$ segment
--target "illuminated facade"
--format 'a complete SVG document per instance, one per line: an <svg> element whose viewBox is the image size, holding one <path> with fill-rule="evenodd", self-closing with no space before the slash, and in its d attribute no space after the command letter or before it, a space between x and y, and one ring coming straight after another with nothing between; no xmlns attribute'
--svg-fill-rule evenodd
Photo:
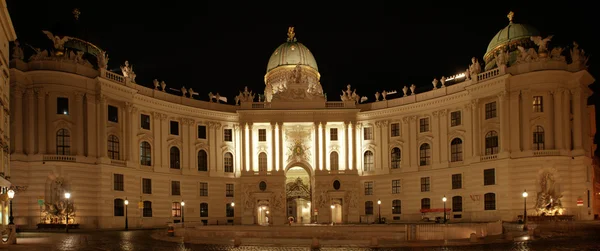
<svg viewBox="0 0 600 251"><path fill-rule="evenodd" d="M268 63L263 96L246 89L234 98L237 105L221 104L222 96L210 94L210 102L197 100L194 90L182 88L176 95L163 82L155 80L153 89L136 84L134 70L126 62L120 75L106 70L107 58L104 51L84 41L66 37L64 45L57 38L54 50L42 51L25 61L18 59L11 61L11 92L13 105L11 157L15 182L28 188L15 201L17 224L34 228L37 223L56 221L47 209L41 220L37 198L44 198L47 207L60 207L62 192L71 191L75 222L86 228L122 228L124 224L124 199L129 200L128 221L131 228L157 227L171 221L204 222L208 224L285 224L291 216L295 222L344 223L373 222L381 215L389 222L417 221L442 215L444 195L451 222L470 221L515 220L523 211L522 191L528 190L527 208L530 215L553 212L575 215L580 219L592 219L593 189L592 155L595 148L592 139L595 132L594 107L586 104L591 91L586 87L595 81L585 68L585 55L576 47L570 52L547 51L543 40L532 46L525 42L538 34L524 27L517 36L511 33L512 22L492 40L483 71L476 59L466 72L433 81L433 90L414 94L414 86L401 88L403 93L386 92L376 93L377 101L366 103L351 86L344 87L339 101L328 101L322 90L317 64L309 50L296 40L293 28L288 30L288 40L274 51ZM578 199L584 200L582 206L576 206Z"/></svg>

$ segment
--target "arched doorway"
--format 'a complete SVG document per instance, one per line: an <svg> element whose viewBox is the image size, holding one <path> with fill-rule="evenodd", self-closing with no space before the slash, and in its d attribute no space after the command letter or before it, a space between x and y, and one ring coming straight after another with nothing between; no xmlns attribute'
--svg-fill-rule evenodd
<svg viewBox="0 0 600 251"><path fill-rule="evenodd" d="M271 216L269 204L267 201L259 201L257 204L257 209L256 207L257 213L257 224L260 225L267 225L271 224L272 220L270 216Z"/></svg>
<svg viewBox="0 0 600 251"><path fill-rule="evenodd" d="M296 166L288 169L286 173L286 210L287 220L291 219L295 223L299 223L304 224L311 223L312 198L311 194L311 174L303 167Z"/></svg>

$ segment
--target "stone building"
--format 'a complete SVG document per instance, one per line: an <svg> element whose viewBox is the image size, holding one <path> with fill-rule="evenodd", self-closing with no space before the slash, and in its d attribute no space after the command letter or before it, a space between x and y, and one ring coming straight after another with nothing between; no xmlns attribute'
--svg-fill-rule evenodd
<svg viewBox="0 0 600 251"><path fill-rule="evenodd" d="M301 223L353 223L378 221L381 215L388 222L407 222L439 217L446 207L450 222L471 221L514 220L523 214L523 191L530 193L527 202L528 214L569 214L581 219L592 219L598 201L593 189L592 155L595 149L592 138L595 132L594 107L586 104L591 92L587 86L595 81L586 69L586 55L576 46L564 51L556 45L548 49L550 38L538 37L539 32L532 27L513 23L510 15L510 24L498 32L490 44L482 65L475 56L467 71L433 80L432 90L416 94L414 85L374 94L377 101L371 102L350 86L342 87L340 101L329 101L323 92L316 60L306 46L297 41L293 28L288 29L288 40L275 49L268 62L264 91L242 89L232 105L218 94L198 95L190 88L171 88L163 81L155 80L153 89L136 83L134 67L125 61L120 73L107 71L108 57L105 51L86 41L47 33L54 43L53 50L40 50L25 61L16 57L11 63L12 140L11 147L14 183L29 187L15 199L16 221L23 227L34 227L41 222L61 222L66 213L84 228L123 228L126 210L130 228L154 227L181 220L211 224L285 224L289 219ZM68 190L72 197L66 202L62 194ZM38 198L43 198L44 206L38 205Z"/></svg>

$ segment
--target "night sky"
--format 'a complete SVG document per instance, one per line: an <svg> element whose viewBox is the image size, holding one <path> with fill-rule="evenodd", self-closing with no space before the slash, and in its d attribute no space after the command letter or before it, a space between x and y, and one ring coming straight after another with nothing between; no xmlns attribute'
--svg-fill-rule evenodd
<svg viewBox="0 0 600 251"><path fill-rule="evenodd" d="M191 87L200 94L198 98L206 101L208 92L219 93L233 102L233 97L246 86L258 93L264 92L264 77L268 60L273 51L285 41L288 26L294 26L298 40L309 48L315 57L322 77L321 83L331 102L339 99L339 92L350 83L360 96L367 96L372 102L375 91L394 90L401 92L402 86L414 84L418 87L417 92L431 89L431 80L465 71L474 55L481 61L491 38L508 24L507 14L511 10L515 12L514 22L534 25L544 36L555 35L549 45L570 46L575 39L589 56L590 71L596 78L600 75L594 63L599 41L597 30L593 25L598 19L596 9L589 6L566 4L562 6L536 1L530 4L501 2L490 5L461 3L457 5L440 6L435 4L407 5L400 2L360 1L355 5L344 2L281 1L269 3L261 1L246 1L242 3L216 1L163 1L159 4L152 1L38 1L6 0L20 43L50 49L51 43L41 31L46 29L58 35L67 35L82 38L107 51L110 57L109 69L120 73L119 67L126 59L133 65L137 83L152 88L152 79L164 80L170 88ZM72 15L74 7L82 11L78 21Z"/></svg>

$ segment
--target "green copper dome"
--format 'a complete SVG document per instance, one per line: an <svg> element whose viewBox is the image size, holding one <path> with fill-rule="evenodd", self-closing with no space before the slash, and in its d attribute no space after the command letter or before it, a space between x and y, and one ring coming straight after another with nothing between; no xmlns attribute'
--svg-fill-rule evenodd
<svg viewBox="0 0 600 251"><path fill-rule="evenodd" d="M318 71L317 63L314 57L307 47L300 43L296 41L295 34L292 26L288 30L288 37L287 41L279 46L273 53L270 58L268 62L267 69L267 73L278 66L289 65L305 65L310 67Z"/></svg>
<svg viewBox="0 0 600 251"><path fill-rule="evenodd" d="M508 43L515 40L526 39L530 39L531 36L539 36L539 31L530 25L511 23L510 24L498 32L489 43L486 53L487 53L493 50L497 47Z"/></svg>

